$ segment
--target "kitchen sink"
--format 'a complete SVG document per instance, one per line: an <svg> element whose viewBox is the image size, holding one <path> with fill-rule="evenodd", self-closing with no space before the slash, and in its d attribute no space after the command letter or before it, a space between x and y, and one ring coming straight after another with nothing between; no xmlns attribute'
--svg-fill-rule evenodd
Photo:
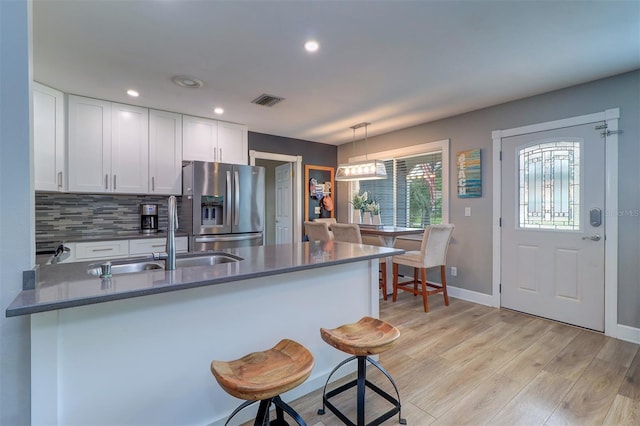
<svg viewBox="0 0 640 426"><path fill-rule="evenodd" d="M211 266L223 263L236 262L244 259L237 256L226 253L213 253L211 254L191 254L179 257L176 258L176 268L182 267L201 266Z"/></svg>
<svg viewBox="0 0 640 426"><path fill-rule="evenodd" d="M111 265L111 274L114 275L130 273L134 273L152 270L164 269L164 262L154 261L137 261L133 262L123 261L110 261ZM98 263L90 264L87 270L88 275L101 276L101 265L107 262Z"/></svg>
<svg viewBox="0 0 640 426"><path fill-rule="evenodd" d="M198 266L210 266L243 260L242 258L228 253L219 252L213 253L195 253L183 255L176 258L176 268L180 268ZM165 261L134 259L136 260L118 260L108 261L111 265L111 274L115 275L165 269ZM87 270L88 275L101 276L102 270L101 265L108 262L91 263Z"/></svg>

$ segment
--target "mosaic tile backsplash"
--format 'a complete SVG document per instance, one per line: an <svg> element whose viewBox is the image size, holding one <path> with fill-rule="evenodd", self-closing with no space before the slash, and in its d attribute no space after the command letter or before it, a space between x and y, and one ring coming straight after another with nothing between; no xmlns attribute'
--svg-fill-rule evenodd
<svg viewBox="0 0 640 426"><path fill-rule="evenodd" d="M36 242L54 241L67 238L71 236L108 236L129 234L140 230L140 204L158 204L158 217L159 229L166 230L168 225L167 210L168 196L107 195L53 193L35 192ZM178 197L178 209L180 209L180 197Z"/></svg>

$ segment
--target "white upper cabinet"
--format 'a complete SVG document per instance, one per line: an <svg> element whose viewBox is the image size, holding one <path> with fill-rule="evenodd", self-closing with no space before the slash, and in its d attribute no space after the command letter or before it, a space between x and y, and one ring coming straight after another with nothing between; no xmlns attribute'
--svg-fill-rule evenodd
<svg viewBox="0 0 640 426"><path fill-rule="evenodd" d="M163 111L149 110L149 186L148 190L149 194L181 195L182 189L182 115Z"/></svg>
<svg viewBox="0 0 640 426"><path fill-rule="evenodd" d="M68 95L68 172L69 176L68 189L72 192L81 192L94 193L111 192L111 166L110 162L111 140L111 102Z"/></svg>
<svg viewBox="0 0 640 426"><path fill-rule="evenodd" d="M34 151L34 180L35 190L42 191L66 191L66 169L64 123L64 96L62 92L34 82L33 87L33 129Z"/></svg>
<svg viewBox="0 0 640 426"><path fill-rule="evenodd" d="M183 147L182 156L184 161L203 161L212 162L217 161L217 130L218 122L214 120L183 115Z"/></svg>
<svg viewBox="0 0 640 426"><path fill-rule="evenodd" d="M224 122L218 122L218 138L219 162L238 164L248 164L248 126Z"/></svg>
<svg viewBox="0 0 640 426"><path fill-rule="evenodd" d="M203 161L239 164L248 164L248 157L247 126L184 115L183 120L183 161Z"/></svg>
<svg viewBox="0 0 640 426"><path fill-rule="evenodd" d="M112 191L117 193L144 194L148 192L149 160L149 122L148 109L123 104L111 103L112 123L111 166L112 180Z"/></svg>
<svg viewBox="0 0 640 426"><path fill-rule="evenodd" d="M71 95L68 98L68 169L69 179L68 188L70 192L102 193L106 192L143 194L148 192L148 109Z"/></svg>

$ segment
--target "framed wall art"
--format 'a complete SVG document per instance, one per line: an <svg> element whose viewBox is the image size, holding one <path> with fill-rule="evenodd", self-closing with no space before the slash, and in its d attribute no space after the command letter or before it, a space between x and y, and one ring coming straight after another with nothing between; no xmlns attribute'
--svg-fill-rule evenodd
<svg viewBox="0 0 640 426"><path fill-rule="evenodd" d="M459 198L474 198L482 196L481 161L481 149L471 149L473 150L461 151L456 154L457 174L457 193Z"/></svg>

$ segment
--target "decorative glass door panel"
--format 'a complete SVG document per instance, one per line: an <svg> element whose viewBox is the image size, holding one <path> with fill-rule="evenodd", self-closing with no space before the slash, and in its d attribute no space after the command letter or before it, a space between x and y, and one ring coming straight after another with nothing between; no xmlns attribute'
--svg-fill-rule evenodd
<svg viewBox="0 0 640 426"><path fill-rule="evenodd" d="M521 148L518 153L519 177L519 226L523 228L581 230L580 219L580 155L582 140L577 139L573 140L560 139L555 141L546 141L542 143Z"/></svg>

